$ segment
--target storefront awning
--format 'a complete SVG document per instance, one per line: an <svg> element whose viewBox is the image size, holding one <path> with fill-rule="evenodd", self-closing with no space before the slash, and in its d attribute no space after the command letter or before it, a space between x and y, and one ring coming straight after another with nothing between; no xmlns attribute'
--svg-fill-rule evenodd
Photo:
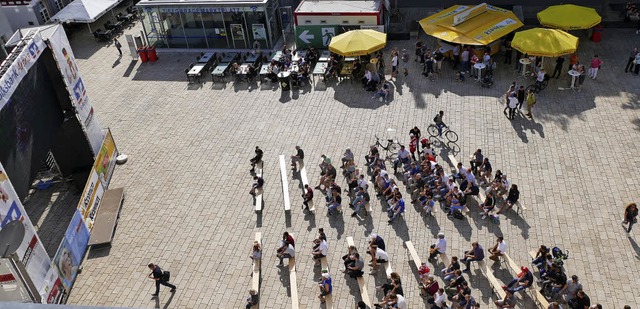
<svg viewBox="0 0 640 309"><path fill-rule="evenodd" d="M123 0L74 0L50 19L54 21L81 23L93 23L107 12L119 4Z"/></svg>
<svg viewBox="0 0 640 309"><path fill-rule="evenodd" d="M515 30L523 26L523 23L517 18L513 12L489 5L484 3L473 7L464 5L456 5L423 19L419 22L423 30L428 34L445 41L461 44L470 45L486 45Z"/></svg>

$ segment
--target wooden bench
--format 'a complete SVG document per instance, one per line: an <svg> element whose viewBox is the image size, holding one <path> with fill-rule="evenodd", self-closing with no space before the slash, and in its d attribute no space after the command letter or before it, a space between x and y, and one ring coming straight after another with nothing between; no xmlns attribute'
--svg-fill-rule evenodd
<svg viewBox="0 0 640 309"><path fill-rule="evenodd" d="M289 269L290 287L290 291L292 303L292 309L299 309L299 303L297 285L296 270L295 261L295 257L291 257L293 258L289 258L289 263L288 267Z"/></svg>
<svg viewBox="0 0 640 309"><path fill-rule="evenodd" d="M263 184L263 188L259 190L256 190L255 201L255 210L256 212L260 212L262 211L263 203L263 196L264 186ZM261 160L261 161L256 163L255 168L255 175L258 177L263 177L263 161Z"/></svg>
<svg viewBox="0 0 640 309"><path fill-rule="evenodd" d="M309 185L306 169L303 160L299 160L299 173L302 185L302 188L303 194L306 194L305 188L305 185ZM309 210L310 211L315 211L315 207L314 202L315 201L311 200L307 202Z"/></svg>
<svg viewBox="0 0 640 309"><path fill-rule="evenodd" d="M417 270L419 270L422 265L421 259L420 258L411 241L406 241L405 244L415 265Z"/></svg>
<svg viewBox="0 0 640 309"><path fill-rule="evenodd" d="M332 294L325 296L325 309L332 309L333 307ZM326 257L323 257L320 259L322 272L324 272L325 271L330 273L329 270L328 262Z"/></svg>
<svg viewBox="0 0 640 309"><path fill-rule="evenodd" d="M373 306L369 297L364 276L357 277L357 279L360 291L361 299L369 308L373 308ZM355 246L354 242L352 237L347 237L347 239L348 247L353 246Z"/></svg>
<svg viewBox="0 0 640 309"><path fill-rule="evenodd" d="M281 175L282 184L283 188L284 204L284 209L287 213L291 208L289 195L288 188L288 183L286 171L286 167L285 156L283 155L279 155L279 159Z"/></svg>
<svg viewBox="0 0 640 309"><path fill-rule="evenodd" d="M450 264L450 259L449 259L447 254L445 253L440 253L439 255L442 262L445 266L445 268L449 266Z"/></svg>
<svg viewBox="0 0 640 309"><path fill-rule="evenodd" d="M256 260L255 258L253 261L252 286L252 289L256 291L260 296L260 287L261 265L261 259ZM261 232L257 232L255 236L255 241L257 241L262 247L261 238ZM259 304L255 304L252 308L257 309L259 308Z"/></svg>
<svg viewBox="0 0 640 309"><path fill-rule="evenodd" d="M549 303L545 296L543 295L539 292L539 288L535 287L539 284L536 283L526 290L530 293L532 298L539 306L541 308L547 309L549 307ZM528 252L532 259L536 258L537 251L530 251Z"/></svg>
<svg viewBox="0 0 640 309"><path fill-rule="evenodd" d="M486 264L483 259L483 261L477 261L477 263L479 267L483 273L490 283L494 292L498 295L500 299L504 299L506 295L506 291L502 288L503 284L498 281L493 274Z"/></svg>
<svg viewBox="0 0 640 309"><path fill-rule="evenodd" d="M87 246L93 246L107 244L111 243L115 233L115 230L120 213L121 208L124 200L124 188L117 188L113 189L110 189L105 192L100 203L96 214L92 232Z"/></svg>
<svg viewBox="0 0 640 309"><path fill-rule="evenodd" d="M521 272L521 268L506 252L502 254L501 258L503 258L507 263L509 267L515 275L516 275Z"/></svg>
<svg viewBox="0 0 640 309"><path fill-rule="evenodd" d="M449 160L455 169L456 168L457 168L458 161L457 160L453 154L449 154L448 156ZM468 214L470 210L468 208L466 205L464 205L463 212L467 214Z"/></svg>

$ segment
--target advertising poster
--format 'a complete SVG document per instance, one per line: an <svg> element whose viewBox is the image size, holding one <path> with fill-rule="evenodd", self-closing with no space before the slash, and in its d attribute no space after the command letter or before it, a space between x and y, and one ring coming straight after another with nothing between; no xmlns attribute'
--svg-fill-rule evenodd
<svg viewBox="0 0 640 309"><path fill-rule="evenodd" d="M116 158L118 154L116 146L111 133L108 129L102 144L98 152L88 180L86 184L77 208L80 213L87 228L91 231L95 217L104 193L107 189L116 165Z"/></svg>
<svg viewBox="0 0 640 309"><path fill-rule="evenodd" d="M59 248L54 258L54 262L58 271L58 275L62 284L68 292L76 277L78 268L84 256L89 238L89 230L85 224L84 224L82 216L79 211L76 211L73 218L66 231L64 239Z"/></svg>
<svg viewBox="0 0 640 309"><path fill-rule="evenodd" d="M58 27L56 31L51 36L48 41L54 57L63 76L63 79L71 98L71 100L77 111L77 114L81 121L93 149L94 155L96 155L102 142L103 136L100 125L94 114L94 111L92 106L83 81L77 66L76 61L65 33L62 27Z"/></svg>
<svg viewBox="0 0 640 309"><path fill-rule="evenodd" d="M58 304L61 297L63 289L62 282L58 274L58 271L56 267L51 267L47 275L43 289L39 292L42 296L42 303L53 304Z"/></svg>
<svg viewBox="0 0 640 309"><path fill-rule="evenodd" d="M25 229L25 235L21 244L16 253L25 267L29 276L33 282L37 290L41 291L44 285L44 282L50 267L51 261L35 230L13 188L1 163L0 165L0 230L7 224L12 221L17 220L23 224Z"/></svg>
<svg viewBox="0 0 640 309"><path fill-rule="evenodd" d="M244 40L244 32L241 24L230 24L231 30L231 32L233 40Z"/></svg>
<svg viewBox="0 0 640 309"><path fill-rule="evenodd" d="M265 40L267 39L265 27L263 24L252 24L252 28L253 36L255 40Z"/></svg>
<svg viewBox="0 0 640 309"><path fill-rule="evenodd" d="M0 110L8 102L13 92L20 82L42 53L46 46L40 34L36 33L29 42L28 41L26 46L3 75L0 80ZM26 35L28 38L29 34Z"/></svg>

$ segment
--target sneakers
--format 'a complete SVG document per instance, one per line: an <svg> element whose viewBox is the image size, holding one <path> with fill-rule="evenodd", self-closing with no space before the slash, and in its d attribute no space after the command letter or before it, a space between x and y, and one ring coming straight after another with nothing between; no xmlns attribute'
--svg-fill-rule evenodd
<svg viewBox="0 0 640 309"><path fill-rule="evenodd" d="M175 293L177 288L174 288L170 290L171 293Z"/></svg>
<svg viewBox="0 0 640 309"><path fill-rule="evenodd" d="M481 218L481 219L485 219L487 216L485 213Z"/></svg>
<svg viewBox="0 0 640 309"><path fill-rule="evenodd" d="M160 295L157 293L155 293L150 295L153 297L157 297Z"/></svg>

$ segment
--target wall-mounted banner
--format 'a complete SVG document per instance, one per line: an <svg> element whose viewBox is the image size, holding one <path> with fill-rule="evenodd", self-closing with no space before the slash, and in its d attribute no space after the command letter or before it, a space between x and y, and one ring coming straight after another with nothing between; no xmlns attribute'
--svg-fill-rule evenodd
<svg viewBox="0 0 640 309"><path fill-rule="evenodd" d="M25 47L5 73L0 78L0 109L2 109L8 102L15 89L16 89L22 79L37 60L46 46L40 34L36 33L27 43Z"/></svg>

